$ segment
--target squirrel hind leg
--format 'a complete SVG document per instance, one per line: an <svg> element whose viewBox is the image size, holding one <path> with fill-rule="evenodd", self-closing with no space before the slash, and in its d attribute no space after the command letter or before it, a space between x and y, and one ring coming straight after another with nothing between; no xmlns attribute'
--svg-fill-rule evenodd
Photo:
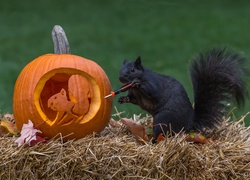
<svg viewBox="0 0 250 180"><path fill-rule="evenodd" d="M163 136L169 135L173 135L177 133L183 132L187 132L192 129L193 125L193 109L191 109L184 114L184 111L179 111L179 112L171 110L172 109L167 109L153 116L154 120L153 121L153 127L154 137L156 138L161 134L165 135Z"/></svg>

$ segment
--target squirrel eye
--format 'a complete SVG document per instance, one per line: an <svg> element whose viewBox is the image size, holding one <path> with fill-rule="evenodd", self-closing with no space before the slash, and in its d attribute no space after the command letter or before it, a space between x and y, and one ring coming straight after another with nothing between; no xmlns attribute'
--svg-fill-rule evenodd
<svg viewBox="0 0 250 180"><path fill-rule="evenodd" d="M136 70L133 68L132 67L130 71L133 72Z"/></svg>

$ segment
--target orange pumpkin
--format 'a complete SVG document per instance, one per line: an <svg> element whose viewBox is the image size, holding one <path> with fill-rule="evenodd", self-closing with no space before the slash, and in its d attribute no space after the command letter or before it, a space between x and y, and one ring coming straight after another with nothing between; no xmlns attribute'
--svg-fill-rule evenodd
<svg viewBox="0 0 250 180"><path fill-rule="evenodd" d="M63 30L60 26L55 26L52 31L52 35L54 43L55 54L45 54L35 59L24 67L16 81L13 98L13 112L17 127L20 131L24 123L31 120L36 128L42 131L43 136L51 138L61 133L65 140L81 138L94 132L99 133L107 124L111 117L112 105L112 98L104 99L104 96L111 92L111 86L108 78L104 71L99 65L92 61L76 55L69 54L69 45L65 34Z"/></svg>

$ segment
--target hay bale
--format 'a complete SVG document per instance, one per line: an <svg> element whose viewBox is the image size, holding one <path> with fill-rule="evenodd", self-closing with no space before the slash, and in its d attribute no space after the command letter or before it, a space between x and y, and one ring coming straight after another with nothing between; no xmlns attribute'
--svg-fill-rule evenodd
<svg viewBox="0 0 250 180"><path fill-rule="evenodd" d="M70 141L63 143L62 137L58 137L45 143L41 143L31 147L23 146L17 149L17 145L14 141L15 137L0 137L0 148L0 175L1 179L250 179L250 128L242 125L243 117L240 121L234 122L227 122L219 129L211 133L215 139L213 142L205 144L196 144L185 141L185 136L176 136L165 140L157 144L147 143L143 145L138 144L130 133L124 128L113 128L109 126L98 136L91 135L76 141Z"/></svg>

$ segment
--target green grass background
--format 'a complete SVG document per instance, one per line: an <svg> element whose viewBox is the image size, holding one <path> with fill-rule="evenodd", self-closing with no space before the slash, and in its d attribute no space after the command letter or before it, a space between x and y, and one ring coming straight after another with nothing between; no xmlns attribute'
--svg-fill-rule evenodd
<svg viewBox="0 0 250 180"><path fill-rule="evenodd" d="M144 64L151 69L160 73L173 76L184 85L192 101L193 97L191 84L187 69L189 61L198 53L218 45L228 45L250 56L250 1L244 0L211 0L207 1L197 0L126 0L63 0L59 1L47 0L40 1L22 0L2 0L0 5L0 112L12 112L12 98L15 81L22 68L33 59L43 54L53 53L53 46L50 32L55 24L61 25L65 30L70 43L72 54L76 54L95 61L105 70L111 82L113 89L119 88L121 84L118 80L119 70L125 58L133 60L140 54ZM116 104L118 97L114 98L114 104L120 112L125 110L125 114L142 113L143 111L131 104L121 105ZM238 117L250 110L248 101L245 108L236 113ZM245 123L250 124L248 117Z"/></svg>

